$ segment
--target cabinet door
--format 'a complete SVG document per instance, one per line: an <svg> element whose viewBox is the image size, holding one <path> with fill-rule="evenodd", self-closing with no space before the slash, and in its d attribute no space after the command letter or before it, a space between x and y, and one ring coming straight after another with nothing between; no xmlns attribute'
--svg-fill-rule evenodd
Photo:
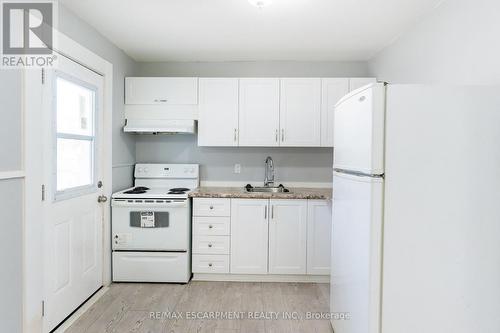
<svg viewBox="0 0 500 333"><path fill-rule="evenodd" d="M248 78L240 79L239 96L239 146L279 146L279 79L267 78L260 79Z"/></svg>
<svg viewBox="0 0 500 333"><path fill-rule="evenodd" d="M125 80L125 103L134 105L138 104L149 105L161 104L170 105L194 105L198 103L198 78L152 77L127 77Z"/></svg>
<svg viewBox="0 0 500 333"><path fill-rule="evenodd" d="M368 78L364 77L366 78L350 78L349 89L349 91L352 91L362 87L371 83L377 83L376 78Z"/></svg>
<svg viewBox="0 0 500 333"><path fill-rule="evenodd" d="M269 241L269 273L274 274L306 274L306 247L307 217L307 200L270 200Z"/></svg>
<svg viewBox="0 0 500 333"><path fill-rule="evenodd" d="M321 147L333 147L334 112L335 104L344 96L349 92L349 78L327 78L322 80L322 92L321 115Z"/></svg>
<svg viewBox="0 0 500 333"><path fill-rule="evenodd" d="M198 146L238 146L238 79L226 78L199 78L199 110L198 133Z"/></svg>
<svg viewBox="0 0 500 333"><path fill-rule="evenodd" d="M331 223L332 219L331 212L332 206L330 201L324 200L308 200L307 235L307 274L320 275L330 275L331 244Z"/></svg>
<svg viewBox="0 0 500 333"><path fill-rule="evenodd" d="M281 129L280 138L280 146L320 146L321 100L321 79L311 78L290 78L288 79L281 79L280 106L280 125Z"/></svg>
<svg viewBox="0 0 500 333"><path fill-rule="evenodd" d="M269 201L266 199L231 199L231 250L230 255L231 259L230 272L237 274L267 274L268 268L268 229Z"/></svg>

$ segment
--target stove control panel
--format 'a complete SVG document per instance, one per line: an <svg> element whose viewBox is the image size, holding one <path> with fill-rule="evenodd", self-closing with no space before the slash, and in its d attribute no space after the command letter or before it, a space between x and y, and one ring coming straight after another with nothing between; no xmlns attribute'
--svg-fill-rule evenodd
<svg viewBox="0 0 500 333"><path fill-rule="evenodd" d="M134 174L135 178L163 178L167 179L172 178L194 178L192 179L198 178L199 174L199 164L136 164Z"/></svg>

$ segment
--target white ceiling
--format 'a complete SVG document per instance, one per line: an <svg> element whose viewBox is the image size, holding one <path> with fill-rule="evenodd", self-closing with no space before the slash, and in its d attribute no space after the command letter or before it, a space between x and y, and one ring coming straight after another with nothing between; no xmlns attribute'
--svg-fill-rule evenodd
<svg viewBox="0 0 500 333"><path fill-rule="evenodd" d="M137 61L248 61L271 60L322 61L363 61L369 59L415 23L443 0L273 0L273 4L262 9L250 5L246 0L60 0L63 4L105 36Z"/></svg>

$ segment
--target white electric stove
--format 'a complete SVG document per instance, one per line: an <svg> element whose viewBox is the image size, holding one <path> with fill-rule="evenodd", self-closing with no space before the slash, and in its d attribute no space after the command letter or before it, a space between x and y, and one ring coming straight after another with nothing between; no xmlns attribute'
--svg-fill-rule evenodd
<svg viewBox="0 0 500 333"><path fill-rule="evenodd" d="M199 185L199 166L195 164L136 164L134 174L135 178L134 187L113 194L111 203L112 209L113 282L174 282L187 283L191 277L191 204L188 194Z"/></svg>

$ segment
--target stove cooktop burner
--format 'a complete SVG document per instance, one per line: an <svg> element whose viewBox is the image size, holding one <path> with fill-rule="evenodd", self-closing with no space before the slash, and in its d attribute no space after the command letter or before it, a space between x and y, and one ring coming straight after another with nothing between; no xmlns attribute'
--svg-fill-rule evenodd
<svg viewBox="0 0 500 333"><path fill-rule="evenodd" d="M146 193L147 189L148 190L150 189L146 187L143 187L139 186L127 191L123 192L125 194L141 194Z"/></svg>
<svg viewBox="0 0 500 333"><path fill-rule="evenodd" d="M173 188L169 190L168 194L183 194L187 191L189 191L189 189L187 188Z"/></svg>

